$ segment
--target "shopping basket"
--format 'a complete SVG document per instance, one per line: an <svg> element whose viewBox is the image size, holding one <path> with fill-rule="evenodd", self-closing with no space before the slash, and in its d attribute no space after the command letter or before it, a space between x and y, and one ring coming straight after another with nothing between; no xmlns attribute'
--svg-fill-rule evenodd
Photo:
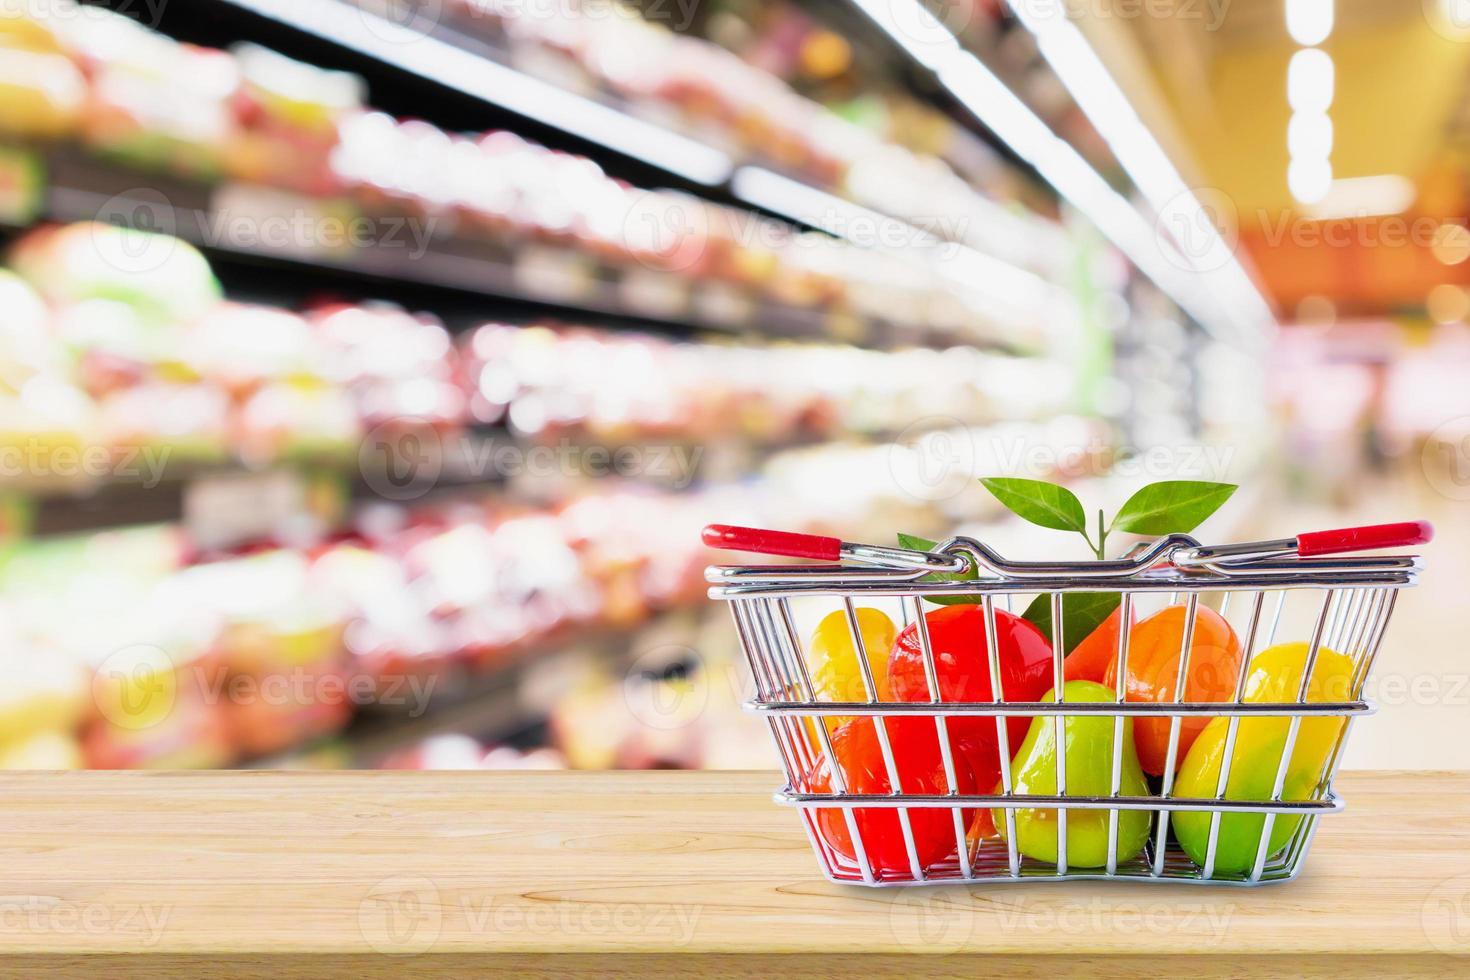
<svg viewBox="0 0 1470 980"><path fill-rule="evenodd" d="M705 542L715 548L813 560L824 564L710 567L710 598L728 601L755 685L746 708L766 718L788 780L775 799L799 810L821 867L831 881L883 885L1093 879L1249 884L1291 880L1300 872L1320 816L1343 808L1331 785L1352 720L1375 709L1362 694L1401 588L1414 585L1422 564L1415 556L1365 556L1354 552L1424 543L1433 532L1424 521L1314 533L1271 541L1205 547L1182 533L1138 545L1121 559L1083 562L1015 562L970 537L954 537L927 552L849 543L822 536L716 525L704 529ZM1064 699L1064 596L1118 592L1121 624L1166 606L1181 606L1183 624L1172 696L1162 702L1127 699L1130 628L1117 628L1115 675L1109 701ZM1053 746L1066 746L1087 717L1112 719L1111 792L1067 792L1070 747L1056 753L1054 793L1022 792L1013 783L1014 733L1006 719L1053 726ZM1005 699L996 621L1042 594L1051 602L1050 677L1057 698ZM870 665L858 611L885 605L918 632L928 700L878 699L880 660ZM988 672L989 700L942 700L928 617L963 602L985 636L972 669ZM803 640L810 624L835 612L843 614L866 700L837 701L819 697ZM1225 619L1241 650L1234 690L1210 701L1185 701L1197 622ZM951 728L993 718L1000 783L961 793L955 767L965 764L947 736ZM1182 726L1194 728L1223 718L1223 757L1203 792L1176 793ZM833 719L871 727L881 752L881 791L853 792L854 769L833 764ZM1163 772L1132 793L1122 792L1124 720L1169 728ZM901 718L928 719L942 758L943 784L914 788L914 776L900 771L892 725L919 725ZM1306 659L1268 701L1246 689L1255 655L1275 646L1284 627ZM1106 812L1106 860L1069 861L1068 816L1079 829L1101 826ZM1320 770L1289 774L1303 726L1322 744ZM1343 680L1330 700L1308 694L1323 659L1342 665ZM1120 823L1135 829L1147 821L1146 841L1131 854L1119 847ZM1035 857L1034 838L1055 823L1054 854ZM936 820L943 826L945 857L933 860ZM1183 846L1185 826L1200 828L1192 854ZM1242 768L1246 740L1265 746ZM977 814L988 812L995 831L981 833ZM1229 869L1224 854L1244 850Z"/></svg>

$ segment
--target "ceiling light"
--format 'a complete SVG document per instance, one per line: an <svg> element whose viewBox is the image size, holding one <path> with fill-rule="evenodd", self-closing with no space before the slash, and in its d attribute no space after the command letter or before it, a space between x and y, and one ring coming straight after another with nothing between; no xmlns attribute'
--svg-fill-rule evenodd
<svg viewBox="0 0 1470 980"><path fill-rule="evenodd" d="M1291 160L1288 169L1288 186L1293 197L1300 203L1306 205L1314 204L1324 199L1332 186L1332 167L1326 159L1308 159L1296 158Z"/></svg>
<svg viewBox="0 0 1470 980"><path fill-rule="evenodd" d="M1287 83L1288 101L1293 110L1300 113L1323 113L1331 106L1335 82L1335 72L1332 60L1323 50L1312 48L1297 50L1289 62Z"/></svg>
<svg viewBox="0 0 1470 980"><path fill-rule="evenodd" d="M1276 326L1272 311L1225 241L1090 46L1070 21L1030 10L1026 4L1013 1L1010 8L1036 38L1044 58L1115 153L1132 182L1155 207L1157 224L1106 182L1075 148L1057 135L974 55L932 35L926 27L919 38L907 22L943 27L937 20L920 12L918 0L855 0L858 6L916 60L934 70L941 84L1003 143L1024 160L1117 246L1137 268L1192 318L1223 339L1235 339L1246 345L1259 344L1265 331ZM1212 238L1202 258L1197 248L1185 257L1161 232L1181 210L1192 212L1186 222Z"/></svg>
<svg viewBox="0 0 1470 980"><path fill-rule="evenodd" d="M1447 266L1460 265L1470 258L1470 231L1465 225L1453 222L1446 222L1438 227L1434 234L1431 246L1432 253L1437 260Z"/></svg>
<svg viewBox="0 0 1470 980"><path fill-rule="evenodd" d="M1456 32L1463 32L1470 27L1470 0L1440 0L1438 5L1439 25Z"/></svg>
<svg viewBox="0 0 1470 980"><path fill-rule="evenodd" d="M936 16L918 2L892 2L888 0L852 0L860 8L921 65L937 71L949 60L961 53L961 47L956 37Z"/></svg>
<svg viewBox="0 0 1470 980"><path fill-rule="evenodd" d="M1304 296L1297 304L1295 312L1299 324L1309 326L1330 326L1335 322L1337 312L1335 304L1328 297L1317 294Z"/></svg>
<svg viewBox="0 0 1470 980"><path fill-rule="evenodd" d="M1312 46L1322 43L1331 33L1334 23L1334 0L1286 0L1285 11L1286 24L1288 32L1297 43L1306 46Z"/></svg>
<svg viewBox="0 0 1470 980"><path fill-rule="evenodd" d="M1450 284L1439 284L1429 291L1426 302L1427 312L1436 323L1447 324L1462 321L1470 314L1470 297L1463 288Z"/></svg>
<svg viewBox="0 0 1470 980"><path fill-rule="evenodd" d="M1291 157L1307 159L1324 159L1330 156L1333 145L1334 130L1331 120L1325 113L1299 113L1292 114L1288 125L1287 136L1287 145Z"/></svg>
<svg viewBox="0 0 1470 980"><path fill-rule="evenodd" d="M1418 194L1413 182L1398 174L1333 180L1326 193L1311 210L1311 216L1320 219L1363 217L1397 214L1409 209Z"/></svg>
<svg viewBox="0 0 1470 980"><path fill-rule="evenodd" d="M1009 303L1016 314L1033 314L1055 289L1040 276L962 244L947 242L905 221L884 215L758 166L745 166L737 170L732 180L732 193L744 202L816 228L861 247L880 247L931 261L936 268L957 280L979 288L991 297Z"/></svg>

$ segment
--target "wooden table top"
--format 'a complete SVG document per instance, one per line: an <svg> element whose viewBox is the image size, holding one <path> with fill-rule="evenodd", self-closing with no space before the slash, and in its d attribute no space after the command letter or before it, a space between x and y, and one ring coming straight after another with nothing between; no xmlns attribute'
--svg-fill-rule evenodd
<svg viewBox="0 0 1470 980"><path fill-rule="evenodd" d="M1039 974L1078 969L1099 977L1165 969L1202 975L1238 973L1246 963L1271 972L1469 975L1470 925L1470 773L1345 773L1337 781L1348 810L1324 818L1303 876L1294 883L1252 889L1099 882L875 890L830 884L820 876L796 814L771 804L771 773L432 773L349 772L129 773L0 773L0 976L109 969L194 977L212 967L257 976L402 975L406 969L445 976L498 967L523 975L564 976L584 972L653 976L870 973Z"/></svg>

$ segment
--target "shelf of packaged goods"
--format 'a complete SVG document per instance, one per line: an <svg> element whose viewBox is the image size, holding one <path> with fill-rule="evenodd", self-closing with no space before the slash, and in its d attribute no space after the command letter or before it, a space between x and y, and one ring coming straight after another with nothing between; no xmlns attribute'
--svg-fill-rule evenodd
<svg viewBox="0 0 1470 980"><path fill-rule="evenodd" d="M211 515L223 510L231 514L226 542L272 538L276 523L293 520L283 508L295 503L332 526L351 504L380 501L422 506L481 496L492 489L516 500L552 500L564 497L570 488L603 478L625 479L671 491L741 479L783 452L847 443L855 446L884 443L890 435L811 435L766 441L727 437L711 440L669 438L657 440L619 439L615 443L573 435L541 442L527 441L502 428L486 426L402 443L354 446L337 453L301 456L252 465L236 460L171 459L167 447L118 454L96 446L97 455L113 461L116 471L74 479L0 479L0 496L29 501L24 525L30 535L55 535L150 523L178 523L202 529L212 525ZM624 473L612 463L624 450L642 457L655 450L660 463L648 472ZM564 451L582 462L574 472L534 465L538 448L549 459ZM258 501L259 516L246 527L238 526L238 504L247 496ZM382 454L391 447L420 457L389 462ZM597 448L596 456L581 455L588 446Z"/></svg>
<svg viewBox="0 0 1470 980"><path fill-rule="evenodd" d="M65 146L48 148L41 156L48 180L37 218L60 222L102 220L175 235L203 248L234 292L261 300L290 292L301 299L333 290L392 300L404 285L429 289L448 306L477 312L480 322L488 315L482 300L499 300L498 313L560 314L576 321L674 331L845 342L869 348L971 346L1008 350L1004 345L960 332L860 315L839 306L801 307L773 300L734 284L696 280L661 270L612 265L577 249L551 243L528 242L517 245L449 234L399 218L352 223L359 213L348 201L318 201L235 184L216 185L134 169ZM278 245L265 232L299 216L339 219L332 227L371 227L373 235L349 242L305 238ZM26 225L11 220L7 227L16 232Z"/></svg>
<svg viewBox="0 0 1470 980"><path fill-rule="evenodd" d="M796 813L771 804L772 772L153 773L83 772L0 774L0 797L6 801L6 927L0 930L0 956L15 976L92 976L109 971L178 978L220 972L254 976L448 977L480 974L659 977L809 975L1186 975L1459 976L1467 953L1463 904L1470 877L1470 776L1462 772L1349 772L1336 787L1352 804L1323 824L1304 874L1295 882L1246 892L1228 887L1165 890L1103 882L877 891L824 882Z"/></svg>
<svg viewBox="0 0 1470 980"><path fill-rule="evenodd" d="M418 679L422 700L404 697L395 704L366 704L358 709L349 725L337 734L311 740L267 757L245 761L251 769L310 768L314 759L327 760L333 767L374 769L437 736L465 735L485 745L505 744L547 723L549 707L526 689L536 671L554 671L585 662L627 666L637 653L635 643L644 630L678 628L694 636L697 618L688 607L660 609L634 625L569 627L560 634L502 653L493 663L456 665Z"/></svg>
<svg viewBox="0 0 1470 980"><path fill-rule="evenodd" d="M486 37L472 6L439 3L405 4L382 0L215 0L233 11L243 10L540 124L653 168L704 196L759 209L812 228L831 223L867 228L877 213L893 227L881 234L909 239L925 234L912 223L936 224L949 241L963 245L963 235L948 234L929 214L917 219L894 210L862 204L838 187L825 187L754 148L735 146L734 138L718 139L705 130L696 135L664 120L677 115L675 106L634 106L607 92L585 95L516 68L513 54ZM1007 231L988 246L1016 249L1034 258L1055 253L1061 230L1048 223L1042 229L1002 205L976 192L973 211L984 223L1003 226ZM759 193L755 176L770 170L784 177L791 188L779 194ZM524 16L546 18L547 11L526 10Z"/></svg>

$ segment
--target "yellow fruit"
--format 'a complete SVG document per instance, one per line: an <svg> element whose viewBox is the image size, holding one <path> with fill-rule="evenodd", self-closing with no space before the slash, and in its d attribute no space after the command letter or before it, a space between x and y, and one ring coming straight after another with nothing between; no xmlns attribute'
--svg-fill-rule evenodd
<svg viewBox="0 0 1470 980"><path fill-rule="evenodd" d="M820 701L843 702L865 702L869 700L845 610L838 610L829 614L819 623L809 642L809 665L816 698ZM879 609L859 607L855 613L878 701L889 701L887 661L897 636L897 630L892 620ZM852 716L835 716L824 719L829 732L850 720Z"/></svg>
<svg viewBox="0 0 1470 980"><path fill-rule="evenodd" d="M1291 721L1288 717L1249 717L1239 721L1225 799L1263 801L1269 799ZM1283 786L1282 800L1307 800L1319 782L1346 720L1339 716L1315 716L1302 719ZM1243 699L1250 704L1296 702L1308 652L1307 643L1277 644L1251 659ZM1222 717L1211 720L1185 757L1174 792L1180 797L1209 798L1216 795L1230 719ZM1231 813L1221 817L1215 865L1216 873L1245 873L1252 869L1264 824L1262 813ZM1354 664L1350 658L1323 646L1314 665L1306 699L1310 702L1345 702L1350 700ZM1194 862L1203 866L1206 860L1211 813L1198 811L1175 812L1172 825L1176 837ZM1274 821L1268 856L1282 849L1296 831L1302 817L1284 814Z"/></svg>

